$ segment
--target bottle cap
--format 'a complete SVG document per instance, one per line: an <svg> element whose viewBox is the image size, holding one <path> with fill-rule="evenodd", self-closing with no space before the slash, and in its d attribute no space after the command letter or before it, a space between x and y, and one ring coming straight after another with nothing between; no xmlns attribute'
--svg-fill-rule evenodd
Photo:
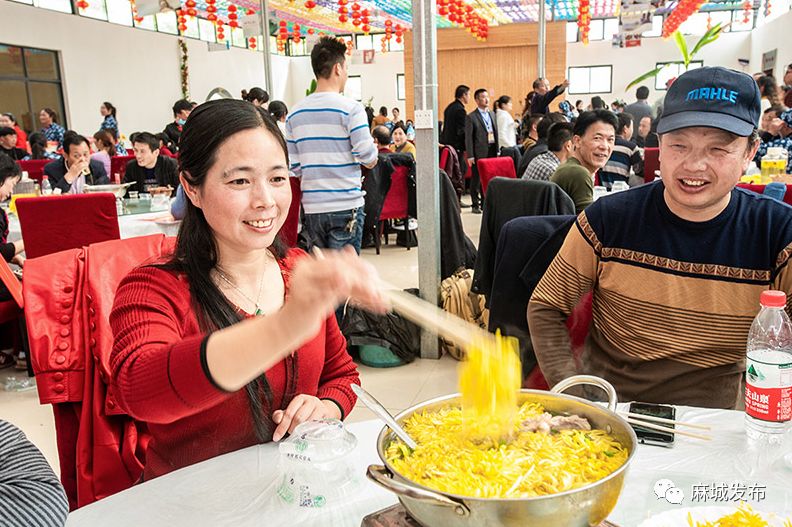
<svg viewBox="0 0 792 527"><path fill-rule="evenodd" d="M786 294L781 291L771 290L761 292L760 301L761 305L765 307L778 307L782 308L786 306Z"/></svg>

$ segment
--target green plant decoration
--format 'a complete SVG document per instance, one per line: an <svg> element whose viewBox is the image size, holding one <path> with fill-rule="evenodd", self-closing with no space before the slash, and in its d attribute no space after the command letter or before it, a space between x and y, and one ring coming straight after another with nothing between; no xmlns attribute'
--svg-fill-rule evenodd
<svg viewBox="0 0 792 527"><path fill-rule="evenodd" d="M308 96L315 92L317 87L317 84L315 79L313 79L309 87L305 92L306 96Z"/></svg>
<svg viewBox="0 0 792 527"><path fill-rule="evenodd" d="M718 23L706 31L691 50L688 49L687 43L683 35L677 30L673 35L674 41L681 54L685 70L687 71L691 62L693 61L696 55L703 47L716 41L722 33L730 24L724 24ZM626 91L648 79L656 77L668 64L655 68L641 75L629 83L625 89Z"/></svg>

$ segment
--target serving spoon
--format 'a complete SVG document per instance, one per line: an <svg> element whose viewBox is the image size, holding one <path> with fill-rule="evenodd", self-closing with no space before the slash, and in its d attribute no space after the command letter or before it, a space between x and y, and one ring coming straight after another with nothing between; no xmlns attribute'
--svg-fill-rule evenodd
<svg viewBox="0 0 792 527"><path fill-rule="evenodd" d="M351 384L351 387L354 392L363 403L393 430L396 435L412 450L416 449L417 444L405 430L397 423L393 417L381 403L364 389L360 386L356 384Z"/></svg>

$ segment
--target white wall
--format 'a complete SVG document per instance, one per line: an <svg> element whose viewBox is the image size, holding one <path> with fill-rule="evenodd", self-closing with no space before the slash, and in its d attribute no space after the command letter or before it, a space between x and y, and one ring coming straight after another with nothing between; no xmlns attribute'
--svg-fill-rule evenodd
<svg viewBox="0 0 792 527"><path fill-rule="evenodd" d="M792 10L761 27L752 33L751 58L751 72L761 70L763 53L776 49L778 50L774 75L777 81L781 84L787 64L792 63L792 39L789 34L792 23Z"/></svg>
<svg viewBox="0 0 792 527"><path fill-rule="evenodd" d="M99 105L107 99L117 107L121 132L128 136L131 132L143 130L158 132L172 119L171 106L181 95L177 37L51 11L7 1L0 0L0 43L36 47L60 52L66 110L70 127L84 134L91 134L98 129L102 119L99 113ZM211 89L222 86L237 98L242 89L264 84L263 54L257 52L235 48L225 51L209 52L205 42L186 38L188 44L190 91L192 100L202 102ZM275 56L273 60L274 99L290 99L286 96L289 84L290 58Z"/></svg>
<svg viewBox="0 0 792 527"><path fill-rule="evenodd" d="M349 64L349 76L361 76L362 92L362 103L366 104L372 97L372 105L376 112L382 106L386 106L389 111L394 107L399 108L403 118L405 113L405 101L397 99L397 84L396 75L404 73L404 52L396 52L384 53L376 52L374 64ZM309 57L292 57L291 62L291 69L292 95L296 101L303 97L314 78Z"/></svg>
<svg viewBox="0 0 792 527"><path fill-rule="evenodd" d="M642 40L641 46L632 48L613 48L610 41L602 41L592 42L587 45L580 43L571 43L567 45L567 56L568 66L613 65L612 92L581 95L569 94L566 99L574 101L581 98L587 105L593 95L599 95L609 104L618 98L630 103L635 101L635 86L626 93L625 88L632 80L641 74L654 68L657 62L674 61L680 60L680 53L674 41L660 38L648 38ZM751 55L751 34L747 32L724 33L716 42L702 49L695 59L703 60L705 66L723 66L743 71L738 62L738 58L750 59ZM654 90L654 78L641 83L650 88L650 104L666 92ZM687 40L690 49L699 37L688 36ZM553 82L559 82L554 79L549 79Z"/></svg>

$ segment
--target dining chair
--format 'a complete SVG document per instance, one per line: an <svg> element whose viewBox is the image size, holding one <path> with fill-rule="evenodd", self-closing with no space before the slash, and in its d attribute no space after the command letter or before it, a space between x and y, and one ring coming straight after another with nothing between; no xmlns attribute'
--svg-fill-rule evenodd
<svg viewBox="0 0 792 527"><path fill-rule="evenodd" d="M654 181L656 176L655 173L660 167L659 152L659 148L644 148L644 182L649 183Z"/></svg>
<svg viewBox="0 0 792 527"><path fill-rule="evenodd" d="M90 194L19 198L16 203L22 235L25 243L25 251L28 258L34 258L69 249L78 248L98 242L120 238L115 196L110 193L96 193Z"/></svg>
<svg viewBox="0 0 792 527"><path fill-rule="evenodd" d="M123 182L127 166L129 162L135 159L135 155L130 155L126 156L117 156L111 157L111 173L107 175L113 183L119 183ZM114 180L117 173L119 176L118 181Z"/></svg>
<svg viewBox="0 0 792 527"><path fill-rule="evenodd" d="M476 161L480 178L482 196L485 195L489 182L496 177L501 177L513 179L517 178L513 159L511 157L503 156L501 157L480 159Z"/></svg>
<svg viewBox="0 0 792 527"><path fill-rule="evenodd" d="M36 160L16 161L20 167L21 171L26 171L29 177L39 183L42 181L44 173L44 166L53 161L49 159L42 159L40 160Z"/></svg>
<svg viewBox="0 0 792 527"><path fill-rule="evenodd" d="M409 191L408 186L409 166L395 166L394 171L391 176L391 185L385 197L379 219L376 225L375 242L376 254L380 254L381 240L384 232L386 246L388 243L388 233L385 229L385 222L394 219L404 220L404 226L407 230L409 226L408 201ZM409 243L407 249L410 250Z"/></svg>

